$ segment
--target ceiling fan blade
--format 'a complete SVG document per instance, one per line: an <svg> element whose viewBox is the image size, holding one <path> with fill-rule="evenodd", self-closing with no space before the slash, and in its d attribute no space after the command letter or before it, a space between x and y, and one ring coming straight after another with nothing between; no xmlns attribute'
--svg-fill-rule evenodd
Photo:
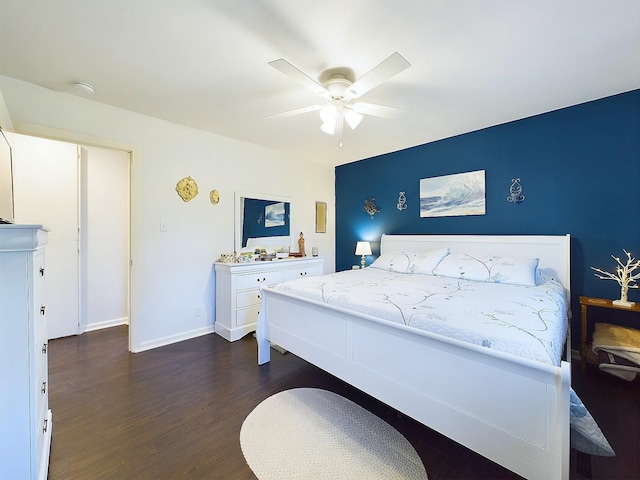
<svg viewBox="0 0 640 480"><path fill-rule="evenodd" d="M280 58L280 59L269 62L269 65L291 78L306 88L318 95L323 96L328 96L329 92L318 83L284 59Z"/></svg>
<svg viewBox="0 0 640 480"><path fill-rule="evenodd" d="M395 52L355 82L348 88L346 93L349 98L357 98L394 76L412 65L397 52Z"/></svg>
<svg viewBox="0 0 640 480"><path fill-rule="evenodd" d="M405 117L411 112L408 110L392 107L361 102L356 102L352 107L355 112L363 114L387 118L400 119Z"/></svg>
<svg viewBox="0 0 640 480"><path fill-rule="evenodd" d="M305 107L284 112L268 115L267 114L267 118L283 118L302 114L320 110L322 105L313 105L311 106Z"/></svg>

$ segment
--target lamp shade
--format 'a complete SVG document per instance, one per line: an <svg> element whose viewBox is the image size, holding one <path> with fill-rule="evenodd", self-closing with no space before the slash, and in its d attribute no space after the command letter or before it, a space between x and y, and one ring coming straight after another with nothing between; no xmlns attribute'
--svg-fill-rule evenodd
<svg viewBox="0 0 640 480"><path fill-rule="evenodd" d="M365 241L361 241L357 242L355 254L358 255L371 255L372 253L370 243Z"/></svg>

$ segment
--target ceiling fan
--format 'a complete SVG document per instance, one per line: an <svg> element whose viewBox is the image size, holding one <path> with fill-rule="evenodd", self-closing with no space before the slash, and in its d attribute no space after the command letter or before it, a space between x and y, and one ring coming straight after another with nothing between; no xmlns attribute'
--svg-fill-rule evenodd
<svg viewBox="0 0 640 480"><path fill-rule="evenodd" d="M325 99L324 104L314 105L272 115L268 117L284 117L302 114L319 110L322 123L321 130L330 135L336 135L337 148L342 147L342 137L345 121L353 130L358 126L364 115L370 115L391 118L397 118L407 113L404 109L362 102L350 103L352 99L358 98L387 80L408 68L411 64L396 51L355 82L350 80L346 72L333 71L329 79L322 85L282 58L269 62L269 65L296 81L303 86Z"/></svg>

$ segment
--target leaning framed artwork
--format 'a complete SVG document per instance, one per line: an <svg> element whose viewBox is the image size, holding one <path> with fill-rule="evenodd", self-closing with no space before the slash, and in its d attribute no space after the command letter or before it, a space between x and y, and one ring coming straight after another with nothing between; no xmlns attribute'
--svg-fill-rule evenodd
<svg viewBox="0 0 640 480"><path fill-rule="evenodd" d="M485 215L486 208L485 170L420 179L420 217L464 216L469 215Z"/></svg>

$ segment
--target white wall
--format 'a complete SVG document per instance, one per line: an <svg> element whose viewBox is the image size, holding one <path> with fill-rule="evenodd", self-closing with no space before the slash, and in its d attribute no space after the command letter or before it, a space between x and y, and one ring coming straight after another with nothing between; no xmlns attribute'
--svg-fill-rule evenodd
<svg viewBox="0 0 640 480"><path fill-rule="evenodd" d="M0 89L17 132L35 135L44 135L85 144L132 150L131 189L131 255L133 264L131 272L131 350L140 351L213 331L215 290L212 263L221 253L233 251L234 192L238 190L290 196L295 206L295 216L292 220L292 232L304 232L309 246L318 246L325 259L325 272L332 272L335 264L334 237L334 169L328 165L301 163L295 159L270 150L54 91L0 75ZM176 181L190 175L198 182L200 193L192 202L184 203L175 192ZM314 234L315 200L328 201L327 234ZM212 205L209 201L209 192L214 189L220 191L220 204ZM204 305L205 315L196 317L196 309ZM160 232L160 222L166 223L168 232Z"/></svg>

